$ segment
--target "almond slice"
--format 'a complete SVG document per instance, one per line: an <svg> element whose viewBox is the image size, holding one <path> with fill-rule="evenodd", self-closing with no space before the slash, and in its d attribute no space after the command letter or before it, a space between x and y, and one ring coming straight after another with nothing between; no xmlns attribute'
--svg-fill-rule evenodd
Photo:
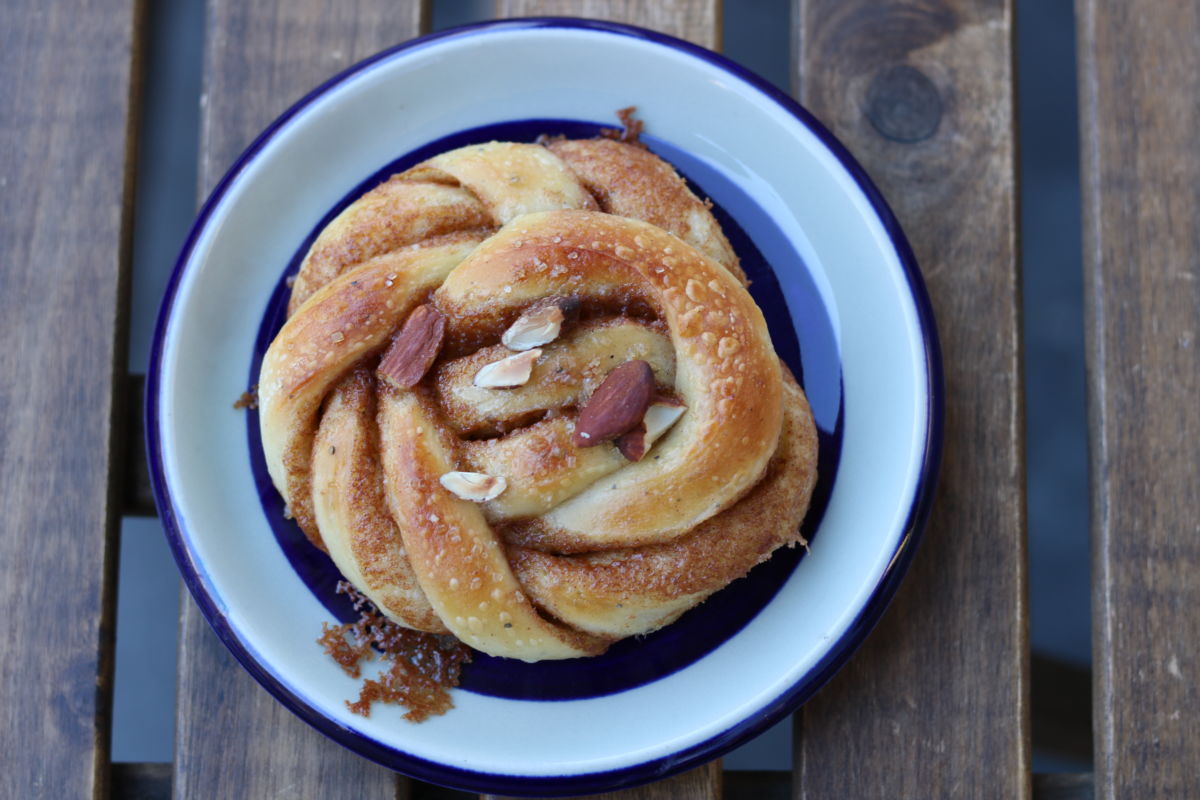
<svg viewBox="0 0 1200 800"><path fill-rule="evenodd" d="M647 362L642 360L633 360L621 365L612 371L595 391L579 413L572 441L578 447L588 447L612 440L630 431L639 425L654 393L655 383L653 371Z"/></svg>
<svg viewBox="0 0 1200 800"><path fill-rule="evenodd" d="M507 487L507 480L501 476L493 476L480 473L453 471L442 475L439 480L443 487L461 499L476 502L485 502L497 498Z"/></svg>
<svg viewBox="0 0 1200 800"><path fill-rule="evenodd" d="M523 385L529 381L533 366L542 353L542 349L533 349L510 356L484 366L475 375L473 381L474 385L483 388L511 388Z"/></svg>
<svg viewBox="0 0 1200 800"><path fill-rule="evenodd" d="M665 402L658 400L648 407L643 419L646 429L647 448L656 441L682 417L687 410L685 405L675 402Z"/></svg>
<svg viewBox="0 0 1200 800"><path fill-rule="evenodd" d="M572 321L578 317L580 303L578 299L558 296L552 296L536 302L524 311L521 315L502 335L501 342L511 350L524 351L550 343L559 336L564 322Z"/></svg>
<svg viewBox="0 0 1200 800"><path fill-rule="evenodd" d="M657 440L680 419L688 407L676 402L659 400L648 407L641 423L633 429L617 438L614 443L623 456L632 462L640 461Z"/></svg>
<svg viewBox="0 0 1200 800"><path fill-rule="evenodd" d="M388 384L400 389L410 389L420 381L436 359L445 338L445 317L428 303L417 307L411 312L401 329L395 336L377 368L377 375Z"/></svg>

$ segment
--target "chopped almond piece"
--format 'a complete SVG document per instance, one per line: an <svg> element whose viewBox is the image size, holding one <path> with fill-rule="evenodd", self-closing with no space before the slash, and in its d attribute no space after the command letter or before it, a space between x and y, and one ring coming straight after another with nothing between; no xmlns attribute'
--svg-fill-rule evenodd
<svg viewBox="0 0 1200 800"><path fill-rule="evenodd" d="M401 329L394 337L377 370L378 377L398 389L409 389L419 383L437 358L445 337L445 317L430 305L425 303L412 311Z"/></svg>

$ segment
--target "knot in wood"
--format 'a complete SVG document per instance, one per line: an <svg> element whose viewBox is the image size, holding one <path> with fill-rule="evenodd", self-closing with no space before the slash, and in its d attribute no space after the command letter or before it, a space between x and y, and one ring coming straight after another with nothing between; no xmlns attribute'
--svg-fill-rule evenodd
<svg viewBox="0 0 1200 800"><path fill-rule="evenodd" d="M937 87L923 72L909 65L894 65L876 73L867 91L865 113L875 129L884 137L893 141L911 143L929 138L936 132L943 114L943 102Z"/></svg>

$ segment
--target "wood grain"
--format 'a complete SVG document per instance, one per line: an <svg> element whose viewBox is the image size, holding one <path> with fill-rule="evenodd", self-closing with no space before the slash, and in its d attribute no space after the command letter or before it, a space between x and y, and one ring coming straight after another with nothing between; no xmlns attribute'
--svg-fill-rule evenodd
<svg viewBox="0 0 1200 800"><path fill-rule="evenodd" d="M649 3L642 0L496 0L497 17L548 16L568 16L589 18L637 25L691 41L714 50L721 49L721 5L719 0L655 0Z"/></svg>
<svg viewBox="0 0 1200 800"><path fill-rule="evenodd" d="M170 796L171 764L113 764L113 796L119 800L162 800ZM781 800L791 797L792 774L786 771L726 771L723 776L725 800ZM1033 780L1033 800L1090 800L1093 796L1093 775L1088 774L1036 774ZM466 793L429 784L413 783L411 800L463 800L472 796Z"/></svg>
<svg viewBox="0 0 1200 800"><path fill-rule="evenodd" d="M719 49L721 42L721 10L719 0L665 0L661 2L641 2L635 0L496 0L497 17L532 16L572 16L593 18L641 26L682 38L712 49ZM715 800L721 796L721 767L719 759L702 767L666 780L628 790L597 795L608 800Z"/></svg>
<svg viewBox="0 0 1200 800"><path fill-rule="evenodd" d="M0 507L5 518L0 536L0 733L0 798L102 797L107 795L118 504L109 476L121 448L118 373L125 364L133 158L139 69L140 16L133 0L67 1L55 4L18 0L0 8L0 287Z"/></svg>
<svg viewBox="0 0 1200 800"><path fill-rule="evenodd" d="M216 639L189 596L182 605L174 792L177 797L325 797L390 798L407 792L407 782L324 738L282 707L249 677ZM323 80L357 60L422 32L427 15L424 3L380 0L281 0L247 3L232 0L209 0L205 59L199 185L206 195L242 149L280 112ZM313 658L322 657L314 642Z"/></svg>
<svg viewBox="0 0 1200 800"><path fill-rule="evenodd" d="M801 101L831 128L865 166L891 204L910 239L925 276L939 326L945 368L946 422L941 478L928 531L904 585L876 631L835 680L796 716L794 795L798 798L1028 797L1031 791L1028 696L1022 391L1015 171L1012 3L945 0L880 3L867 0L795 0L796 88Z"/></svg>
<svg viewBox="0 0 1200 800"><path fill-rule="evenodd" d="M692 770L667 779L631 789L584 796L579 800L719 800L722 796L722 773L720 761L716 760ZM483 795L481 800L512 800L514 799L493 795Z"/></svg>
<svg viewBox="0 0 1200 800"><path fill-rule="evenodd" d="M1200 786L1200 558L1200 254L1200 156L1196 132L1200 126L1200 10L1195 3L1163 3L1156 0L1081 0L1077 5L1084 233L1083 237L1091 462L1093 579L1095 768L1097 798L1194 796Z"/></svg>

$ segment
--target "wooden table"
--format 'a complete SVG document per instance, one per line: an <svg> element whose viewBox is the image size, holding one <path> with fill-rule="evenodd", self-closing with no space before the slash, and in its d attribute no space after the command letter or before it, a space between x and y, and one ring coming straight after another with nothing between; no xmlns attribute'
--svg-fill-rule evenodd
<svg viewBox="0 0 1200 800"><path fill-rule="evenodd" d="M172 787L178 797L447 797L364 761L310 730L261 690L218 643L189 599L182 615L174 770L112 769L109 756L117 524L136 457L127 420L138 403L125 374L132 194L146 5L135 0L9 0L0 13L0 373L0 610L0 797L90 798ZM793 0L794 93L861 159L895 208L917 251L933 300L945 351L947 419L943 474L929 531L913 569L878 630L833 682L796 715L792 797L1022 797L1068 790L1085 797L1093 780L1033 779L1028 630L1012 0ZM1200 792L1200 400L1200 6L1164 0L1078 0L1093 551L1095 793L1102 797L1186 797ZM255 133L300 94L354 61L429 28L429 6L414 0L208 0L199 176L204 195ZM719 0L499 0L496 15L571 14L634 22L720 49ZM618 794L625 798L701 798L721 795L722 771L716 763L670 781ZM788 783L729 776L741 796L785 796Z"/></svg>

